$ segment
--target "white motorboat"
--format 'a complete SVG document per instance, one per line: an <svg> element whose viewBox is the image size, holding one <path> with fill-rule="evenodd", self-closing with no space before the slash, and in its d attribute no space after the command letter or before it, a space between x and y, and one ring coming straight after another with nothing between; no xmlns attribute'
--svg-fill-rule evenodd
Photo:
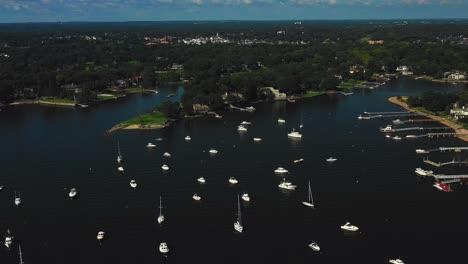
<svg viewBox="0 0 468 264"><path fill-rule="evenodd" d="M160 202L159 209L160 209L158 218L157 219L158 223L161 224L165 219L165 217L162 212L162 198L160 195Z"/></svg>
<svg viewBox="0 0 468 264"><path fill-rule="evenodd" d="M130 182L130 186L133 188L136 188L137 186L137 184L135 180L131 180Z"/></svg>
<svg viewBox="0 0 468 264"><path fill-rule="evenodd" d="M247 121L243 121L242 120L241 125L251 125L252 123Z"/></svg>
<svg viewBox="0 0 468 264"><path fill-rule="evenodd" d="M69 196L70 198L74 198L78 193L78 190L75 188L71 188L70 193L69 191Z"/></svg>
<svg viewBox="0 0 468 264"><path fill-rule="evenodd" d="M288 170L287 170L282 167L278 167L275 171L274 169L274 172L279 174L288 173Z"/></svg>
<svg viewBox="0 0 468 264"><path fill-rule="evenodd" d="M12 246L14 237L11 234L10 230L8 229L7 228L7 233L6 233L4 245L8 248L10 248Z"/></svg>
<svg viewBox="0 0 468 264"><path fill-rule="evenodd" d="M118 148L117 162L120 163L123 161L123 157L121 153L120 144L118 140L117 144L118 143L117 149Z"/></svg>
<svg viewBox="0 0 468 264"><path fill-rule="evenodd" d="M327 159L326 160L326 161L332 163L336 161L338 161L336 160L338 159L331 157Z"/></svg>
<svg viewBox="0 0 468 264"><path fill-rule="evenodd" d="M201 200L201 196L197 195L199 194L194 194L192 198L196 201L200 201Z"/></svg>
<svg viewBox="0 0 468 264"><path fill-rule="evenodd" d="M281 124L287 123L286 122L284 119L280 118L276 121Z"/></svg>
<svg viewBox="0 0 468 264"><path fill-rule="evenodd" d="M185 139L186 141L190 141L191 139L191 137L190 136L186 136Z"/></svg>
<svg viewBox="0 0 468 264"><path fill-rule="evenodd" d="M250 197L248 193L243 193L241 197L243 201L248 202L250 201Z"/></svg>
<svg viewBox="0 0 468 264"><path fill-rule="evenodd" d="M18 193L18 197L16 192L15 190L14 194L15 192L15 198L14 202L16 206L19 206L21 203L21 199L19 191Z"/></svg>
<svg viewBox="0 0 468 264"><path fill-rule="evenodd" d="M427 154L430 152L423 149L417 149L414 151L418 154Z"/></svg>
<svg viewBox="0 0 468 264"><path fill-rule="evenodd" d="M2 191L4 187L5 186L0 186L0 191Z"/></svg>
<svg viewBox="0 0 468 264"><path fill-rule="evenodd" d="M345 224L341 226L341 229L345 231L355 232L359 230L359 228L358 227L353 225L350 222L346 222Z"/></svg>
<svg viewBox="0 0 468 264"><path fill-rule="evenodd" d="M201 177L196 180L201 183L206 183L206 181L204 177Z"/></svg>
<svg viewBox="0 0 468 264"><path fill-rule="evenodd" d="M404 262L400 259L391 259L390 258L389 263L394 264L404 264Z"/></svg>
<svg viewBox="0 0 468 264"><path fill-rule="evenodd" d="M291 184L293 183L286 181L284 178L283 180L278 186L279 188L289 190L296 190L294 189L298 186Z"/></svg>
<svg viewBox="0 0 468 264"><path fill-rule="evenodd" d="M301 134L293 129L292 132L288 133L288 136L289 138L300 139L302 138L302 134Z"/></svg>
<svg viewBox="0 0 468 264"><path fill-rule="evenodd" d="M209 150L209 153L212 154L217 154L218 152L218 151L212 148L212 149Z"/></svg>
<svg viewBox="0 0 468 264"><path fill-rule="evenodd" d="M247 130L247 128L245 126L241 125L239 125L237 130L241 132L246 132Z"/></svg>
<svg viewBox="0 0 468 264"><path fill-rule="evenodd" d="M390 133L394 131L393 127L390 125L388 125L384 128L380 128L380 131L386 133Z"/></svg>
<svg viewBox="0 0 468 264"><path fill-rule="evenodd" d="M238 196L238 207L237 220L238 221L234 222L234 228L237 232L242 233L243 231L242 219L241 214L240 202L239 195Z"/></svg>
<svg viewBox="0 0 468 264"><path fill-rule="evenodd" d="M217 114L216 113L215 118L220 119L222 119L222 116Z"/></svg>
<svg viewBox="0 0 468 264"><path fill-rule="evenodd" d="M433 175L433 171L425 170L424 170L421 168L416 168L415 171L416 174L420 176L428 176Z"/></svg>
<svg viewBox="0 0 468 264"><path fill-rule="evenodd" d="M147 146L149 148L155 148L156 146L156 145L152 143L148 143Z"/></svg>
<svg viewBox="0 0 468 264"><path fill-rule="evenodd" d="M262 138L253 138L254 142L261 142L262 140Z"/></svg>
<svg viewBox="0 0 468 264"><path fill-rule="evenodd" d="M255 110L257 109L252 106L248 106L250 107L246 107L245 109L250 112L252 112L257 111Z"/></svg>
<svg viewBox="0 0 468 264"><path fill-rule="evenodd" d="M233 177L230 177L228 181L229 181L229 183L233 184L237 184L238 182L238 180Z"/></svg>
<svg viewBox="0 0 468 264"><path fill-rule="evenodd" d="M414 139L418 137L415 135L406 135L406 137L404 138L410 139Z"/></svg>
<svg viewBox="0 0 468 264"><path fill-rule="evenodd" d="M392 123L396 125L404 124L404 122L399 119L394 119L396 120L392 120Z"/></svg>
<svg viewBox="0 0 468 264"><path fill-rule="evenodd" d="M391 135L390 134L386 134L385 137L387 138L391 138Z"/></svg>
<svg viewBox="0 0 468 264"><path fill-rule="evenodd" d="M121 166L120 166L116 169L120 172L124 172L124 168Z"/></svg>
<svg viewBox="0 0 468 264"><path fill-rule="evenodd" d="M294 160L294 163L300 163L304 161L304 159L302 158L300 159Z"/></svg>
<svg viewBox="0 0 468 264"><path fill-rule="evenodd" d="M169 170L169 166L165 164L164 165L163 164L161 168L163 168L161 169L165 171Z"/></svg>
<svg viewBox="0 0 468 264"><path fill-rule="evenodd" d="M308 245L310 249L311 248L313 250L318 252L319 250L320 252L320 246L315 242L313 242Z"/></svg>
<svg viewBox="0 0 468 264"><path fill-rule="evenodd" d="M97 235L97 239L98 241L102 241L103 240L105 236L105 232L103 231L99 231Z"/></svg>
<svg viewBox="0 0 468 264"><path fill-rule="evenodd" d="M161 137L154 139L159 142L164 140L162 139L164 138L159 138Z"/></svg>
<svg viewBox="0 0 468 264"><path fill-rule="evenodd" d="M160 243L159 247L159 251L164 254L167 254L169 252L169 248L167 244L168 243L163 242L161 243Z"/></svg>
<svg viewBox="0 0 468 264"><path fill-rule="evenodd" d="M391 139L398 140L400 140L403 139L399 136L395 136Z"/></svg>
<svg viewBox="0 0 468 264"><path fill-rule="evenodd" d="M170 153L166 152L162 155L167 158L171 158L172 157Z"/></svg>
<svg viewBox="0 0 468 264"><path fill-rule="evenodd" d="M308 183L308 195L306 201L302 201L302 204L306 206L311 208L315 208L314 202L313 200L310 184L310 180Z"/></svg>

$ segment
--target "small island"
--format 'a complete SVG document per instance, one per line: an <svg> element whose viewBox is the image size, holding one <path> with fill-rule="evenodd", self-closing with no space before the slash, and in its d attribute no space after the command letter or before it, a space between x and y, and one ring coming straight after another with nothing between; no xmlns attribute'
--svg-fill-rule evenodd
<svg viewBox="0 0 468 264"><path fill-rule="evenodd" d="M165 114L159 111L154 111L149 113L135 117L131 119L125 121L111 128L107 133L111 133L120 130L138 130L157 129L161 129L167 126L168 120Z"/></svg>

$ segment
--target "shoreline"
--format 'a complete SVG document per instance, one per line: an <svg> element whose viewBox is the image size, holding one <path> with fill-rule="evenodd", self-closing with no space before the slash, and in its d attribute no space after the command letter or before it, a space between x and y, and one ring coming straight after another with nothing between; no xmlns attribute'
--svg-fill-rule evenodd
<svg viewBox="0 0 468 264"><path fill-rule="evenodd" d="M437 116L426 113L413 109L410 107L404 102L400 100L396 97L392 97L388 98L388 101L392 103L400 106L409 111L414 112L434 120L455 130L457 134L457 136L456 137L466 142L468 142L468 130L464 128L460 125L453 122L447 119Z"/></svg>
<svg viewBox="0 0 468 264"><path fill-rule="evenodd" d="M35 104L49 106L56 106L71 107L75 107L75 104L69 103L61 103L49 102L41 100L19 100L21 101L16 101L8 104L9 106L22 105L30 105Z"/></svg>
<svg viewBox="0 0 468 264"><path fill-rule="evenodd" d="M111 133L123 130L159 130L164 128L168 126L167 124L165 125L148 125L144 126L138 125L120 126L120 124L119 124L104 132L107 134L111 134Z"/></svg>

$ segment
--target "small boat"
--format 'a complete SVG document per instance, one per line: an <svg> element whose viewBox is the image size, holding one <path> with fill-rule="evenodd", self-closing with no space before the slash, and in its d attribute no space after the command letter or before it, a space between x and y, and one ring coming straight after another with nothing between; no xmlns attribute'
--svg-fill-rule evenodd
<svg viewBox="0 0 468 264"><path fill-rule="evenodd" d="M400 140L403 139L399 136L395 136L391 139L398 140Z"/></svg>
<svg viewBox="0 0 468 264"><path fill-rule="evenodd" d="M137 186L137 184L135 180L131 180L130 182L130 186L133 188L136 188Z"/></svg>
<svg viewBox="0 0 468 264"><path fill-rule="evenodd" d="M252 106L248 106L250 107L247 107L244 109L250 112L253 112L257 110Z"/></svg>
<svg viewBox="0 0 468 264"><path fill-rule="evenodd" d="M423 168L416 168L415 171L416 174L420 176L429 176L433 175L433 171L426 170L428 171L421 169Z"/></svg>
<svg viewBox="0 0 468 264"><path fill-rule="evenodd" d="M228 181L229 181L229 183L233 184L237 184L238 182L238 180L233 177L230 177Z"/></svg>
<svg viewBox="0 0 468 264"><path fill-rule="evenodd" d="M123 161L123 157L121 153L120 144L118 140L117 144L118 142L118 147L117 145L118 151L117 162L120 163Z"/></svg>
<svg viewBox="0 0 468 264"><path fill-rule="evenodd" d="M212 149L209 150L209 153L212 154L217 154L218 152L218 151L212 148Z"/></svg>
<svg viewBox="0 0 468 264"><path fill-rule="evenodd" d="M359 228L358 227L351 224L349 223L351 222L346 222L345 224L341 226L341 229L345 231L349 231L354 232L359 230Z"/></svg>
<svg viewBox="0 0 468 264"><path fill-rule="evenodd" d="M160 243L159 247L159 251L164 254L168 253L169 251L169 249L167 243L163 242L161 243Z"/></svg>
<svg viewBox="0 0 468 264"><path fill-rule="evenodd" d="M196 201L200 201L201 200L201 196L197 195L199 194L194 194L192 198Z"/></svg>
<svg viewBox="0 0 468 264"><path fill-rule="evenodd" d="M404 138L410 139L414 139L418 137L415 135L408 135Z"/></svg>
<svg viewBox="0 0 468 264"><path fill-rule="evenodd" d="M262 138L253 138L254 142L261 142L262 140Z"/></svg>
<svg viewBox="0 0 468 264"><path fill-rule="evenodd" d="M69 191L69 196L70 198L74 198L77 194L78 192L76 188L71 188L70 193Z"/></svg>
<svg viewBox="0 0 468 264"><path fill-rule="evenodd" d="M319 246L316 242L313 242L309 244L308 247L315 251L318 251L316 252L320 251L320 247Z"/></svg>
<svg viewBox="0 0 468 264"><path fill-rule="evenodd" d="M104 239L105 233L106 232L100 231L99 231L97 235L97 239L98 241L102 241Z"/></svg>
<svg viewBox="0 0 468 264"><path fill-rule="evenodd" d="M390 258L389 263L394 264L404 264L404 262L400 259L391 259Z"/></svg>
<svg viewBox="0 0 468 264"><path fill-rule="evenodd" d="M304 159L302 158L300 159L294 160L294 163L300 163L304 161Z"/></svg>
<svg viewBox="0 0 468 264"><path fill-rule="evenodd" d="M302 134L301 134L293 129L289 134L288 132L288 137L293 138L301 139L302 138Z"/></svg>
<svg viewBox="0 0 468 264"><path fill-rule="evenodd" d="M152 143L148 143L147 146L149 148L155 148L156 146L156 145Z"/></svg>
<svg viewBox="0 0 468 264"><path fill-rule="evenodd" d="M384 136L387 138L391 138L391 135L387 134Z"/></svg>
<svg viewBox="0 0 468 264"><path fill-rule="evenodd" d="M384 128L380 128L380 131L385 133L389 133L394 131L394 130L391 125L388 125Z"/></svg>
<svg viewBox="0 0 468 264"><path fill-rule="evenodd" d="M20 194L18 191L18 196L16 195L16 191L14 192L15 194L15 198L14 202L16 206L19 206L21 203L21 199Z"/></svg>
<svg viewBox="0 0 468 264"><path fill-rule="evenodd" d="M331 157L327 159L326 160L326 161L332 163L337 161L337 159L332 157Z"/></svg>
<svg viewBox="0 0 468 264"><path fill-rule="evenodd" d="M243 193L241 197L243 201L244 200L245 202L249 202L250 201L250 197L248 193Z"/></svg>
<svg viewBox="0 0 468 264"><path fill-rule="evenodd" d="M288 190L296 190L294 189L298 186L292 184L291 182L287 182L284 178L283 181L277 186L280 188Z"/></svg>
<svg viewBox="0 0 468 264"><path fill-rule="evenodd" d="M196 180L201 183L206 183L206 179L205 181L204 177L201 177Z"/></svg>
<svg viewBox="0 0 468 264"><path fill-rule="evenodd" d="M237 130L241 132L243 132L247 131L247 128L245 126L241 125L239 125Z"/></svg>
<svg viewBox="0 0 468 264"><path fill-rule="evenodd" d="M7 228L7 233L6 233L4 245L8 248L10 248L12 246L14 237L11 234L10 230L8 229Z"/></svg>
<svg viewBox="0 0 468 264"><path fill-rule="evenodd" d="M170 158L172 157L170 153L166 152L162 155L165 157Z"/></svg>
<svg viewBox="0 0 468 264"><path fill-rule="evenodd" d="M157 219L158 223L161 224L165 219L165 217L162 212L162 198L160 195L160 202L159 209L160 209L158 218Z"/></svg>
<svg viewBox="0 0 468 264"><path fill-rule="evenodd" d="M169 170L169 166L165 164L164 165L163 164L161 168L163 168L161 169L165 171Z"/></svg>
<svg viewBox="0 0 468 264"><path fill-rule="evenodd" d="M159 142L164 140L162 139L164 138L159 138L161 137L154 139Z"/></svg>
<svg viewBox="0 0 468 264"><path fill-rule="evenodd" d="M396 125L403 124L405 123L399 119L396 119L391 122Z"/></svg>
<svg viewBox="0 0 468 264"><path fill-rule="evenodd" d="M430 152L423 149L417 149L415 150L417 154L427 154Z"/></svg>
<svg viewBox="0 0 468 264"><path fill-rule="evenodd" d="M215 118L220 119L222 118L222 116L217 114L216 113Z"/></svg>
<svg viewBox="0 0 468 264"><path fill-rule="evenodd" d="M297 101L293 99L287 99L287 101L293 103Z"/></svg>
<svg viewBox="0 0 468 264"><path fill-rule="evenodd" d="M5 186L0 186L0 191L2 191L4 187Z"/></svg>
<svg viewBox="0 0 468 264"><path fill-rule="evenodd" d="M241 233L243 232L243 228L241 214L241 210L240 205L239 194L238 196L238 205L237 220L238 221L234 222L234 228L237 232Z"/></svg>
<svg viewBox="0 0 468 264"><path fill-rule="evenodd" d="M310 184L310 180L308 183L308 194L307 199L306 201L302 201L302 204L306 206L311 208L315 208L314 202L313 200Z"/></svg>
<svg viewBox="0 0 468 264"><path fill-rule="evenodd" d="M275 170L274 171L275 173L279 173L280 174L284 173L288 173L288 170L287 170L282 167L279 167Z"/></svg>
<svg viewBox="0 0 468 264"><path fill-rule="evenodd" d="M190 141L191 139L191 137L190 136L186 136L185 139L186 141Z"/></svg>
<svg viewBox="0 0 468 264"><path fill-rule="evenodd" d="M280 118L276 121L281 124L283 124L287 122L283 119Z"/></svg>
<svg viewBox="0 0 468 264"><path fill-rule="evenodd" d="M451 192L451 189L449 185L442 182L436 182L433 186L437 189L444 192Z"/></svg>
<svg viewBox="0 0 468 264"><path fill-rule="evenodd" d="M247 121L243 121L242 120L241 125L251 125L252 123Z"/></svg>
<svg viewBox="0 0 468 264"><path fill-rule="evenodd" d="M120 172L124 172L124 168L121 166L120 166L116 169Z"/></svg>

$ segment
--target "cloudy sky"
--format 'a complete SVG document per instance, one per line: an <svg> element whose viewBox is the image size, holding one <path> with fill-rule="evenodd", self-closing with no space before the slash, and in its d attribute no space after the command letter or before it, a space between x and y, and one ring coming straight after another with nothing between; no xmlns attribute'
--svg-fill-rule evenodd
<svg viewBox="0 0 468 264"><path fill-rule="evenodd" d="M468 18L468 0L0 0L0 22L90 21L142 21L177 20L258 20L307 19L384 19L403 18L407 19L416 18Z"/></svg>

